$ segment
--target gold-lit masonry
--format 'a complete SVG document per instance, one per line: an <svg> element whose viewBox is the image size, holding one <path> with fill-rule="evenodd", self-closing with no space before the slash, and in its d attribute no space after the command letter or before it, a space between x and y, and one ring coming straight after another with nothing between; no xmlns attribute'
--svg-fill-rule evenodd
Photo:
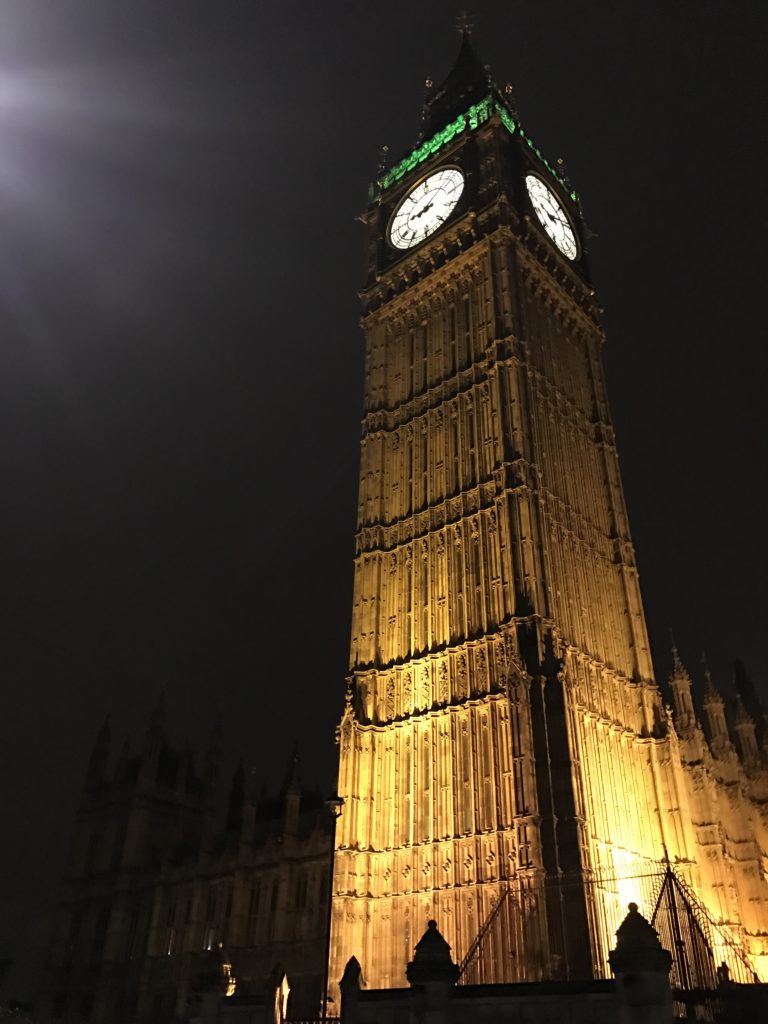
<svg viewBox="0 0 768 1024"><path fill-rule="evenodd" d="M496 920L474 969L476 981L495 982L609 976L608 953L630 900L650 917L668 863L699 900L724 937L717 954L727 961L733 943L747 953L757 973L768 980L767 779L754 721L740 708L732 742L721 698L709 680L701 715L694 706L690 678L677 658L671 681L675 718L664 705L653 671L601 360L604 336L589 276L580 210L561 169L556 173L521 129L509 100L496 91L465 38L456 67L428 103L422 150L379 182L366 215L368 274L362 300L366 353L350 677L340 731L339 793L346 801L337 832L330 974L333 983L354 954L372 987L400 987L415 943L433 917L460 961L492 914ZM459 167L466 181L463 196L444 226L404 255L387 244L387 226L401 199L424 177L442 166ZM562 256L535 215L522 183L537 174L557 198L579 240L577 258Z"/></svg>

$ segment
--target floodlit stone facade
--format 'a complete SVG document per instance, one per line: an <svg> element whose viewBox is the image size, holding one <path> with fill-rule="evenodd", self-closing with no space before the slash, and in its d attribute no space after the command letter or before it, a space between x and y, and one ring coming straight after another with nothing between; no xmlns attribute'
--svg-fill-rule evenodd
<svg viewBox="0 0 768 1024"><path fill-rule="evenodd" d="M671 863L712 917L768 979L768 828L764 726L741 707L732 730L710 680L700 723L687 675L676 660L672 681L674 718L655 681L601 358L604 335L590 277L582 216L561 164L550 166L520 125L508 91L497 90L465 37L455 68L427 102L422 142L401 163L381 172L367 211L367 278L362 295L366 356L350 673L340 727L338 792L346 800L337 835L330 979L338 979L353 954L373 988L396 987L427 920L434 917L459 959L468 954L487 920L496 918L473 969L481 983L609 977L608 952L630 900L650 917L665 865ZM389 228L410 202L414 239L422 233L417 218L429 215L429 176L440 168L459 168L464 181L460 201L426 239L404 249ZM525 184L528 175L544 183L554 199L553 214L537 213ZM563 215L575 241L559 245L552 218Z"/></svg>

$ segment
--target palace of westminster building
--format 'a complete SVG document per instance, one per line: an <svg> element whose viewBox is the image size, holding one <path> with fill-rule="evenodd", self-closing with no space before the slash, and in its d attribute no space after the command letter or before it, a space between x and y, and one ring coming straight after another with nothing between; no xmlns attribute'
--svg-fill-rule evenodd
<svg viewBox="0 0 768 1024"><path fill-rule="evenodd" d="M200 772L190 752L169 747L162 706L155 710L140 753L109 760L109 726L101 731L90 759L49 956L51 1008L55 1019L126 1022L186 1019L214 976L224 992L257 993L278 960L291 980L292 1015L316 1013L326 965L326 932L330 928L329 982L333 993L352 956L372 989L397 989L429 918L434 919L473 983L487 984L609 978L608 954L630 901L665 935L663 881L672 877L692 918L702 923L714 962L768 981L768 720L743 672L733 701L724 699L706 670L697 688L674 650L667 705L655 680L601 362L603 333L589 271L579 204L560 163L550 164L520 124L510 89L498 90L465 33L454 69L429 95L417 148L379 174L368 205L363 320L366 350L350 665L338 739L338 794L345 802L336 830L320 796L303 788L294 758L277 796L254 798L238 769L226 799L221 799L222 738L216 729Z"/></svg>

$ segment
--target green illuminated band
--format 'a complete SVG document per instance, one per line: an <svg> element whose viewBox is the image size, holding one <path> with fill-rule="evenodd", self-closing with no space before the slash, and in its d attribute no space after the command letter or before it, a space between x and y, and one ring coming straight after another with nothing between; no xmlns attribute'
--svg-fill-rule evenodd
<svg viewBox="0 0 768 1024"><path fill-rule="evenodd" d="M566 189L572 200L576 201L577 197L576 193L570 189L522 129L513 119L508 110L490 95L489 97L471 106L467 112L461 115L427 141L423 143L392 168L387 171L377 183L381 191L385 190L431 156L435 154L468 128L473 131L490 118L493 113L498 113L503 124L512 135L517 131L557 182Z"/></svg>

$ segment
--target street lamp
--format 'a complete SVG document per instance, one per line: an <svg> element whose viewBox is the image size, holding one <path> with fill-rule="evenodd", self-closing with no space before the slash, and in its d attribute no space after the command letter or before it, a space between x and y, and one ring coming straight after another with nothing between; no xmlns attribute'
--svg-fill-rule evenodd
<svg viewBox="0 0 768 1024"><path fill-rule="evenodd" d="M332 906L336 827L344 805L344 799L334 794L325 800L325 805L332 818L331 836L330 841L326 936L322 996L322 1014L321 1019L324 1023L327 1019L329 967L331 936Z"/></svg>

